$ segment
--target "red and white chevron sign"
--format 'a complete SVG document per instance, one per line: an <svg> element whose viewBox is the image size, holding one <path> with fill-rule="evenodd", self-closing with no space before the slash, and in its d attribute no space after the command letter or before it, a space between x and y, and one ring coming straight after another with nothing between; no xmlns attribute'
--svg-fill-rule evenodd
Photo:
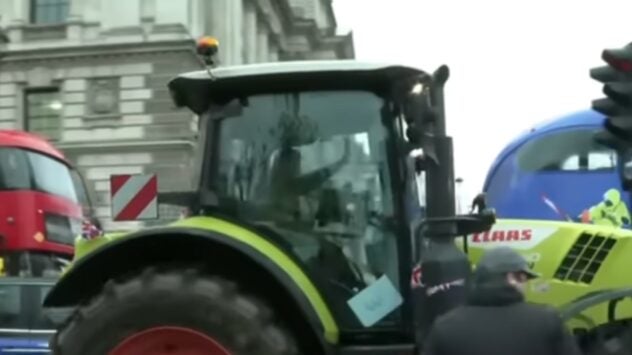
<svg viewBox="0 0 632 355"><path fill-rule="evenodd" d="M158 218L158 205L157 200L158 192L156 175L145 175L141 174L133 175L110 175L111 207L113 220L117 221L146 220Z"/></svg>

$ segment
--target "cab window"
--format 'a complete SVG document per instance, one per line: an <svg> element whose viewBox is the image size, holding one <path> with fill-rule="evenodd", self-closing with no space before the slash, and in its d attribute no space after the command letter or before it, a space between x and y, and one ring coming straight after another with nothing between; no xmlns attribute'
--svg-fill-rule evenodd
<svg viewBox="0 0 632 355"><path fill-rule="evenodd" d="M324 92L297 92L257 95L233 101L232 115L216 121L220 135L215 177L210 183L224 201L223 206L232 206L240 219L249 221L266 230L268 235L302 262L321 286L345 328L390 326L400 318L397 312L386 314L376 323L360 325L358 316L348 303L358 293L378 281L391 284L396 294L399 287L397 239L391 223L394 212L386 145L388 133L382 113L386 103L383 99L369 92L356 91Z"/></svg>
<svg viewBox="0 0 632 355"><path fill-rule="evenodd" d="M532 140L523 145L517 152L518 166L522 171L539 172L608 171L615 169L617 159L615 151L594 141L595 129L573 129L550 133Z"/></svg>

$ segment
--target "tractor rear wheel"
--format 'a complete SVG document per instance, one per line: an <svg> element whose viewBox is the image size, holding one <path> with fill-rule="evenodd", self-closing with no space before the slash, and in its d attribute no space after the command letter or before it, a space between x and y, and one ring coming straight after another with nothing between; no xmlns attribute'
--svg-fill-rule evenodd
<svg viewBox="0 0 632 355"><path fill-rule="evenodd" d="M197 275L194 270L176 270L159 273L147 269L143 274L118 283L109 282L103 292L86 305L78 309L51 341L52 353L56 355L183 355L251 355L298 355L296 343L291 335L276 324L272 313L261 301L241 293L229 282L221 278Z"/></svg>

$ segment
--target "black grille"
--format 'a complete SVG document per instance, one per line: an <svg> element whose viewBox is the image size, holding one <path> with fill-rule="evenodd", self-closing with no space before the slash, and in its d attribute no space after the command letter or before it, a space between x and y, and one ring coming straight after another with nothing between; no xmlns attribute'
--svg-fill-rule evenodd
<svg viewBox="0 0 632 355"><path fill-rule="evenodd" d="M615 238L601 236L588 233L582 233L571 248L556 271L554 278L564 281L570 281L589 284L592 281L607 256L617 242Z"/></svg>

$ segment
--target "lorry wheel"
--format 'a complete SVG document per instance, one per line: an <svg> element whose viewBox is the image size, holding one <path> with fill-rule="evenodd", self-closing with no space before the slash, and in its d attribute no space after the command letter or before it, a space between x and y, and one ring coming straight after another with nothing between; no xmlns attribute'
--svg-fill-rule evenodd
<svg viewBox="0 0 632 355"><path fill-rule="evenodd" d="M200 276L191 270L175 270L162 273L147 270L142 274L118 283L109 282L102 293L78 309L51 341L52 353L56 355L180 355L243 355L298 355L298 350L293 337L274 322L273 313L255 298L240 293L233 284L219 277Z"/></svg>

